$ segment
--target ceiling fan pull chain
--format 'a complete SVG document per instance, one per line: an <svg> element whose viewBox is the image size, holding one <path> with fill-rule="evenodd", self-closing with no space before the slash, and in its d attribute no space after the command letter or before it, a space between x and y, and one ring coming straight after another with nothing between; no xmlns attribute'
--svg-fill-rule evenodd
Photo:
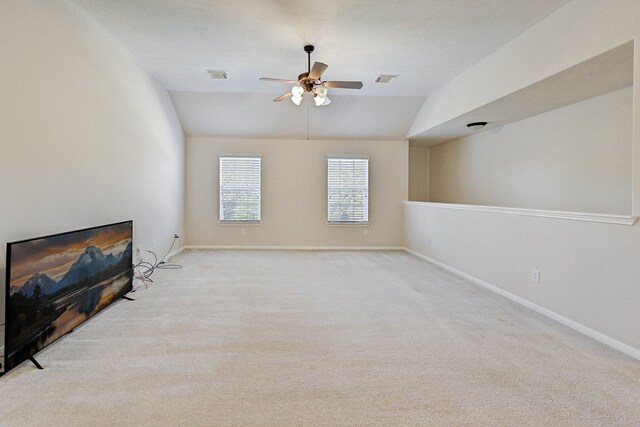
<svg viewBox="0 0 640 427"><path fill-rule="evenodd" d="M311 140L310 139L310 106L307 102L307 141Z"/></svg>

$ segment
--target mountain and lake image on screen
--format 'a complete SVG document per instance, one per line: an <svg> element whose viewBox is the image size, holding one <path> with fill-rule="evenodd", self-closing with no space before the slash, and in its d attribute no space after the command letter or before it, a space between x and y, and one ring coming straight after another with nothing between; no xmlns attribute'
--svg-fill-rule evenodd
<svg viewBox="0 0 640 427"><path fill-rule="evenodd" d="M7 244L7 281L5 351L5 372L16 366L73 329L127 293L132 290L132 221Z"/></svg>

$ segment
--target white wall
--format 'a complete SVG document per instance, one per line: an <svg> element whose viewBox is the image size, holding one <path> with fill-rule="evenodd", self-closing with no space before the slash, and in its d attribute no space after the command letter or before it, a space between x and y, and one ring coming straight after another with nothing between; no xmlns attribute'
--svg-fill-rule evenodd
<svg viewBox="0 0 640 427"><path fill-rule="evenodd" d="M430 148L430 201L550 210L631 215L631 202L632 104L632 88L628 87L611 93L437 146Z"/></svg>
<svg viewBox="0 0 640 427"><path fill-rule="evenodd" d="M491 213L444 209L425 205L405 205L405 246L422 254L466 273L640 350L640 263L637 258L640 253L640 227ZM540 285L531 281L531 269L540 270Z"/></svg>
<svg viewBox="0 0 640 427"><path fill-rule="evenodd" d="M573 0L521 35L462 73L427 98L408 135L414 135L434 126L452 119L528 86L634 39L640 35L640 3L636 0Z"/></svg>
<svg viewBox="0 0 640 427"><path fill-rule="evenodd" d="M486 58L459 75L428 97L416 117L408 135L415 135L440 124L446 122L535 83L632 40L636 41L636 65L640 59L640 3L636 0L573 0L553 14ZM636 131L634 137L633 214L640 214L640 132ZM635 67L634 103L640 106L640 67ZM640 114L640 109L635 109L635 118ZM636 119L636 130L640 127Z"/></svg>
<svg viewBox="0 0 640 427"><path fill-rule="evenodd" d="M168 248L174 232L182 233L183 224L184 164L184 139L182 130L168 95L137 63L134 59L87 19L64 1L4 0L0 9L0 130L1 209L0 243L123 220L134 219L136 246L150 248L157 241L158 250ZM4 245L0 255L0 268L5 265Z"/></svg>
<svg viewBox="0 0 640 427"><path fill-rule="evenodd" d="M635 356L640 355L640 287L637 282L640 275L640 225L628 226L438 208L427 204L405 205L405 245L418 252L473 276L635 348ZM561 9L482 61L458 76L427 99L409 134L415 134L473 110L631 40L636 39L636 66L639 60L640 2L633 0L573 0ZM632 150L633 166L633 214L640 214L640 119L640 67L636 67L635 73ZM541 285L533 285L529 278L533 267L541 271Z"/></svg>
<svg viewBox="0 0 640 427"><path fill-rule="evenodd" d="M245 140L189 138L187 142L187 198L186 209L187 241L189 245L223 246L228 245L257 246L400 246L402 242L402 201L406 200L408 183L407 160L408 145L406 141L391 141ZM218 157L222 154L247 154L262 155L262 225L242 227L218 224ZM370 155L370 166L369 227L327 225L327 210L326 159L327 155ZM247 235L240 235L243 227Z"/></svg>

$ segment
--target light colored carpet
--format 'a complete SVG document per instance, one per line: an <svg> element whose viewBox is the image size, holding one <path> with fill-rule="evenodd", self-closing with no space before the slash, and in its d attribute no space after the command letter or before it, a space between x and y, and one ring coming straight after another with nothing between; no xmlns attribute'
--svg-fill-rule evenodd
<svg viewBox="0 0 640 427"><path fill-rule="evenodd" d="M185 269L158 272L150 289L134 293L135 302L120 302L36 356L46 369L38 372L28 361L0 379L0 424L8 426L29 425L65 426L108 425L486 425L565 425L640 426L640 363L600 344L403 252L189 251L175 258Z"/></svg>

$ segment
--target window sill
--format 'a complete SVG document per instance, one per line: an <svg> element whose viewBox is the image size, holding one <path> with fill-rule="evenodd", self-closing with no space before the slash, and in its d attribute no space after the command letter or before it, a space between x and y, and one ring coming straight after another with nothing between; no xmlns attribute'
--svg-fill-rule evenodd
<svg viewBox="0 0 640 427"><path fill-rule="evenodd" d="M343 226L362 227L368 227L372 224L369 222L327 222L326 225L331 226Z"/></svg>
<svg viewBox="0 0 640 427"><path fill-rule="evenodd" d="M262 225L262 221L218 221L218 225L220 226L241 227L245 227L258 226Z"/></svg>

